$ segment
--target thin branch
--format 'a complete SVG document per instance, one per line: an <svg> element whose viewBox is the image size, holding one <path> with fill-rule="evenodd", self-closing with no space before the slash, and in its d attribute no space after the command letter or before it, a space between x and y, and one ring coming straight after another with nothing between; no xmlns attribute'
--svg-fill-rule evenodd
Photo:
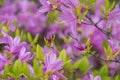
<svg viewBox="0 0 120 80"><path fill-rule="evenodd" d="M110 39L112 36L110 33L102 29L97 25L102 19L100 20L96 23L88 16L85 17L91 22L92 26L93 25L100 31L104 34Z"/></svg>
<svg viewBox="0 0 120 80"><path fill-rule="evenodd" d="M108 60L104 59L101 57L91 53L91 51L89 54L105 62L113 62L120 63L120 60Z"/></svg>
<svg viewBox="0 0 120 80"><path fill-rule="evenodd" d="M83 22L83 24L87 25L91 25L93 24Z"/></svg>
<svg viewBox="0 0 120 80"><path fill-rule="evenodd" d="M101 22L101 21L105 19L106 18L100 18L102 19L98 19L100 20L95 23L97 24Z"/></svg>

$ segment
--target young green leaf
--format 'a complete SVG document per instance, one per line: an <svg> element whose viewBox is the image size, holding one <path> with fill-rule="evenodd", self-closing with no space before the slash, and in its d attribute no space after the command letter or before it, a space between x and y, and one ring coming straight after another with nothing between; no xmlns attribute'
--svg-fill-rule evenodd
<svg viewBox="0 0 120 80"><path fill-rule="evenodd" d="M88 59L85 57L83 58L82 58L79 65L79 69L84 72L85 72L90 68Z"/></svg>
<svg viewBox="0 0 120 80"><path fill-rule="evenodd" d="M39 63L35 58L33 61L33 68L35 73L37 77L41 77L39 76L43 75L42 68L42 64L41 67Z"/></svg>
<svg viewBox="0 0 120 80"><path fill-rule="evenodd" d="M23 66L21 61L20 60L16 60L13 66L13 73L17 79L18 78L22 75L22 70Z"/></svg>
<svg viewBox="0 0 120 80"><path fill-rule="evenodd" d="M113 1L110 7L110 11L114 9L115 5L115 1Z"/></svg>
<svg viewBox="0 0 120 80"><path fill-rule="evenodd" d="M4 78L7 78L8 77L9 69L8 64L6 64L4 70Z"/></svg>
<svg viewBox="0 0 120 80"><path fill-rule="evenodd" d="M78 16L82 15L80 14L82 7L81 3L80 5L77 6L76 11L76 15Z"/></svg>
<svg viewBox="0 0 120 80"><path fill-rule="evenodd" d="M32 43L33 39L31 34L28 32L27 37L29 42Z"/></svg>
<svg viewBox="0 0 120 80"><path fill-rule="evenodd" d="M111 6L109 0L105 0L105 5L104 3L106 10L109 10L110 6Z"/></svg>
<svg viewBox="0 0 120 80"><path fill-rule="evenodd" d="M109 73L107 65L104 65L100 70L100 75L101 77L105 77L108 76Z"/></svg>
<svg viewBox="0 0 120 80"><path fill-rule="evenodd" d="M23 68L23 73L26 75L29 80L30 80L30 73L27 63L23 63L23 67L22 70Z"/></svg>
<svg viewBox="0 0 120 80"><path fill-rule="evenodd" d="M120 80L120 75L116 75L115 79L113 80Z"/></svg>
<svg viewBox="0 0 120 80"><path fill-rule="evenodd" d="M33 43L37 43L37 42L39 38L39 33L38 33L33 40Z"/></svg>
<svg viewBox="0 0 120 80"><path fill-rule="evenodd" d="M20 36L20 31L17 27L15 34L16 36Z"/></svg>
<svg viewBox="0 0 120 80"><path fill-rule="evenodd" d="M74 69L78 69L78 68L80 64L81 60L79 60L75 62L73 66Z"/></svg>
<svg viewBox="0 0 120 80"><path fill-rule="evenodd" d="M63 49L60 53L59 57L58 58L58 59L62 59L64 61L68 60L67 59L67 55L65 49Z"/></svg>
<svg viewBox="0 0 120 80"><path fill-rule="evenodd" d="M105 47L107 49L109 45L107 41L105 41L107 40L103 41L103 47Z"/></svg>
<svg viewBox="0 0 120 80"><path fill-rule="evenodd" d="M44 59L45 55L44 55L40 46L41 45L37 45L36 52L36 58L42 60Z"/></svg>

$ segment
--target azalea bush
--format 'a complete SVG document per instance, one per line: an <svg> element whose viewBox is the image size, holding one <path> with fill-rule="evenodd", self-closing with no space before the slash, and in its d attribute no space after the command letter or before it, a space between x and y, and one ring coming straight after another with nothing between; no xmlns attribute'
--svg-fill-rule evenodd
<svg viewBox="0 0 120 80"><path fill-rule="evenodd" d="M120 80L120 0L0 0L0 80Z"/></svg>

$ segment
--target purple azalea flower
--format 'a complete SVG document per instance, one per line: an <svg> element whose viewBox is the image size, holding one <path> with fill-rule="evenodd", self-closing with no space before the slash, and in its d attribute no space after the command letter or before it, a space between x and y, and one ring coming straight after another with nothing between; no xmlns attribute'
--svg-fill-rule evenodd
<svg viewBox="0 0 120 80"><path fill-rule="evenodd" d="M45 29L46 24L45 23L46 17L41 14L37 12L33 14L31 13L26 12L24 13L20 13L17 17L17 18L19 21L18 25L20 26L24 26L26 30L32 33L33 34L41 33L42 34L44 27ZM26 22L27 20L27 24Z"/></svg>
<svg viewBox="0 0 120 80"><path fill-rule="evenodd" d="M10 64L10 62L7 58L5 54L0 53L0 73L3 73L4 67L6 63Z"/></svg>
<svg viewBox="0 0 120 80"><path fill-rule="evenodd" d="M80 1L78 0L69 0L67 1L65 2L70 4L69 5L73 8L76 9L77 7L80 3Z"/></svg>
<svg viewBox="0 0 120 80"><path fill-rule="evenodd" d="M52 79L53 80L58 80L62 79L67 80L65 76L58 72L55 72L52 76L51 78L50 76L50 80Z"/></svg>
<svg viewBox="0 0 120 80"><path fill-rule="evenodd" d="M4 25L7 25L9 22L9 29L14 32L16 28L15 27L13 24L14 20L15 20L15 16L7 14L4 14L0 15L0 23L4 23Z"/></svg>
<svg viewBox="0 0 120 80"><path fill-rule="evenodd" d="M76 79L79 80L101 80L103 79L99 76L92 77L94 76L91 74L85 76L81 79Z"/></svg>
<svg viewBox="0 0 120 80"><path fill-rule="evenodd" d="M4 33L4 37L2 39L0 43L4 43L8 44L4 47L6 51L7 50L9 52L13 53L14 54L18 54L21 49L23 46L27 48L28 50L29 48L29 47L26 42L21 42L20 44L20 37L18 36L17 35L14 39L10 36Z"/></svg>
<svg viewBox="0 0 120 80"><path fill-rule="evenodd" d="M74 38L77 38L78 33L77 32L77 16L69 9L63 6L61 6L61 9L63 13L60 17L60 19L65 20L63 21L67 21L65 22L70 24L67 25L70 26L71 33L72 33Z"/></svg>
<svg viewBox="0 0 120 80"><path fill-rule="evenodd" d="M26 48L24 47L22 47L19 54L19 58L17 58L23 62L27 61L31 58L32 54L30 52L26 52Z"/></svg>
<svg viewBox="0 0 120 80"><path fill-rule="evenodd" d="M42 5L40 8L39 12L43 12L42 13L50 11L52 9L57 8L58 4L62 2L64 0L54 0L54 2L53 2L49 0L39 0Z"/></svg>
<svg viewBox="0 0 120 80"><path fill-rule="evenodd" d="M44 69L43 68L44 73L52 72L53 73L61 69L63 65L63 64L62 60L57 60L57 58L56 54L52 53L48 54L46 54L46 56L44 64L45 64Z"/></svg>
<svg viewBox="0 0 120 80"><path fill-rule="evenodd" d="M91 43L93 47L94 48L100 52L100 54L104 54L103 44L102 46L103 41L107 39L107 38L103 33L96 29L93 33L90 38L91 39ZM96 35L96 33L97 33L97 34Z"/></svg>
<svg viewBox="0 0 120 80"><path fill-rule="evenodd" d="M21 12L28 12L29 11L36 12L37 8L36 4L34 2L26 0L22 0L18 1L18 8L19 8Z"/></svg>
<svg viewBox="0 0 120 80"><path fill-rule="evenodd" d="M120 10L118 4L113 11L109 12L108 16L108 20L106 26L109 27L112 25L116 26L116 24L120 24Z"/></svg>
<svg viewBox="0 0 120 80"><path fill-rule="evenodd" d="M42 13L49 11L50 11L50 10L52 7L52 5L50 1L48 0L39 0L42 5L42 8L41 6L39 12L44 12Z"/></svg>
<svg viewBox="0 0 120 80"><path fill-rule="evenodd" d="M50 25L50 29L48 29L48 31L46 35L46 37L50 38L50 37L54 35L58 35L60 37L58 38L63 38L63 34L60 26L56 24L52 24Z"/></svg>
<svg viewBox="0 0 120 80"><path fill-rule="evenodd" d="M119 40L118 42L118 40L108 40L108 42L110 45L113 51L113 53L118 52L116 51L120 50Z"/></svg>
<svg viewBox="0 0 120 80"><path fill-rule="evenodd" d="M83 46L78 44L74 44L74 47L79 50L82 51L84 51L86 48L86 46Z"/></svg>
<svg viewBox="0 0 120 80"><path fill-rule="evenodd" d="M102 80L100 76L93 77L93 75L90 75L90 80Z"/></svg>
<svg viewBox="0 0 120 80"><path fill-rule="evenodd" d="M66 80L66 77L62 74L61 73L59 70L62 69L63 65L63 61L61 60L57 60L57 57L55 53L50 53L46 54L46 56L44 64L45 64L43 70L44 73L52 72L52 76L49 77L49 80L52 80L50 79L54 80L58 80L62 79Z"/></svg>
<svg viewBox="0 0 120 80"><path fill-rule="evenodd" d="M120 41L120 37L117 36L120 36L120 28L119 24L115 26L114 27L112 30L112 34L114 39Z"/></svg>

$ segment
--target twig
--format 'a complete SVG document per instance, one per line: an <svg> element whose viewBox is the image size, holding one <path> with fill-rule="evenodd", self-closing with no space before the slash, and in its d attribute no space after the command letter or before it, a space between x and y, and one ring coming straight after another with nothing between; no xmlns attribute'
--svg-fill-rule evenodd
<svg viewBox="0 0 120 80"><path fill-rule="evenodd" d="M105 62L113 62L120 63L120 60L108 60L101 58L101 57L91 53L91 51L89 54Z"/></svg>
<svg viewBox="0 0 120 80"><path fill-rule="evenodd" d="M112 35L108 32L100 28L97 24L102 20L104 19L101 19L96 23L88 16L85 17L91 22L92 26L93 25L100 31L104 34L110 39L111 39Z"/></svg>

